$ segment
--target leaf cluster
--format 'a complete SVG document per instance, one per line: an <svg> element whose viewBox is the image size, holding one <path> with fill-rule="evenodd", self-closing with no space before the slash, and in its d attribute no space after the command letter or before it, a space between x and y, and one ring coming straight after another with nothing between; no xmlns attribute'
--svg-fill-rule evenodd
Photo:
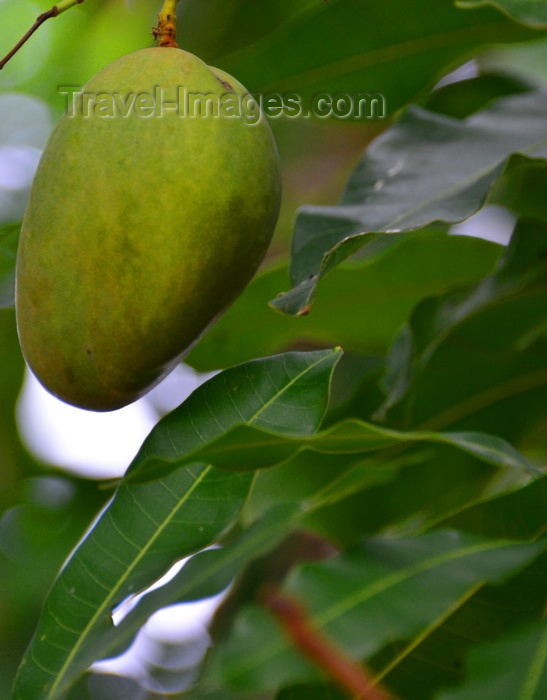
<svg viewBox="0 0 547 700"><path fill-rule="evenodd" d="M21 442L14 411L24 372L15 329L13 277L19 225L11 223L20 203L0 189L0 336L2 412L0 416L0 583L6 603L0 616L0 655L6 668L0 689L7 697L14 667L29 641L13 687L13 700L152 698L291 700L352 697L330 666L308 652L311 645L324 644L349 666L359 665L386 696L410 700L463 700L480 697L538 700L547 694L546 634L544 625L547 426L547 87L503 46L514 43L544 52L547 31L545 2L439 0L434 7L423 0L277 0L268 3L189 0L180 3L181 45L235 75L254 93L298 93L304 99L317 93L382 92L389 109L389 120L351 124L274 123L287 173L313 175L301 139L307 127L321 168L333 167L331 146L340 140L352 151L351 172L336 205L325 196L308 204L298 185L289 187L285 207L299 206L286 250L287 219L282 216L273 260L268 262L237 301L190 353L186 362L200 372L216 372L154 427L114 490L39 463ZM58 111L52 87L58 77L67 85L135 46L135 29L149 18L149 2L103 7L90 1L62 19L87 28L80 62L57 60L74 55L73 35L53 22L51 46L35 48L48 58L33 75L19 67L18 94L0 94L0 115L18 106L28 117L8 132L0 129L1 146L40 148L47 119L42 98ZM223 598L207 633L182 645L159 644L140 679L95 672L93 662L125 653L155 611L219 596ZM268 589L299 606L309 623L299 644L267 601ZM127 20L116 49L101 47L115 17ZM472 78L451 72L470 61L475 69ZM175 563L169 582L152 587Z"/></svg>

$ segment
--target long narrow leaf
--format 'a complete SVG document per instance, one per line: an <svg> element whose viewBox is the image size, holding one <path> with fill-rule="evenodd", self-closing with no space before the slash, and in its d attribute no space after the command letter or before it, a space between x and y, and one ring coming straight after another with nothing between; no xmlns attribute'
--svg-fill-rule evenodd
<svg viewBox="0 0 547 700"><path fill-rule="evenodd" d="M293 572L284 587L285 594L294 598L306 607L315 626L333 638L354 659L365 659L381 649L388 642L421 634L485 582L500 582L536 557L545 545L540 543L520 544L474 537L453 532L438 532L407 540L377 539L366 540L361 547L324 563L303 566ZM213 659L208 677L212 683L222 683L235 690L273 690L295 682L317 680L318 674L291 646L269 614L255 606L250 606L241 614L229 640Z"/></svg>
<svg viewBox="0 0 547 700"><path fill-rule="evenodd" d="M473 650L469 659L469 676L461 688L439 694L438 700L475 700L479 698L495 698L499 700L541 700L547 696L547 626L541 622L529 626L525 629L489 645L483 645Z"/></svg>
<svg viewBox="0 0 547 700"><path fill-rule="evenodd" d="M323 92L333 95L339 92L381 92L391 113L413 98L447 68L491 43L522 41L533 37L534 33L492 8L463 11L457 9L452 0L437 0L434 6L424 5L423 0L385 0L381 3L364 0L273 0L259 5L253 0L240 0L236 12L224 9L225 30L212 23L195 0L181 4L182 26L187 27L184 44L237 77L253 92L285 94L295 92L305 100ZM192 36L195 24L201 25L201 42ZM225 6L223 0L212 0L215 4ZM220 35L220 41L210 40Z"/></svg>
<svg viewBox="0 0 547 700"><path fill-rule="evenodd" d="M500 467L511 467L537 474L537 469L504 440L495 436L470 432L452 433L418 431L412 432L397 431L363 421L348 419L310 437L293 436L290 430L283 433L268 431L254 426L238 426L204 447L199 447L180 458L168 461L154 457L144 460L130 473L129 478L136 481L152 479L168 473L187 462L203 461L225 470L244 471L270 467L287 459L303 448L329 454L358 454L372 452L399 444L418 442L444 443L462 450L490 464Z"/></svg>
<svg viewBox="0 0 547 700"><path fill-rule="evenodd" d="M463 8L474 8L486 5L498 7L521 21L536 27L547 27L547 4L542 0L457 0L456 5Z"/></svg>
<svg viewBox="0 0 547 700"><path fill-rule="evenodd" d="M203 463L193 462L161 480L141 485L121 483L111 503L68 561L52 589L32 641L19 670L13 697L19 700L58 700L95 659L96 641L112 629L111 611L123 600L149 586L176 561L217 541L234 523L249 491L253 475L221 472ZM292 353L249 363L218 374L197 390L182 406L159 423L146 441L143 451L169 457L211 440L243 421L282 428L312 431L319 425L327 405L331 372L340 356L340 351L319 351L310 353Z"/></svg>

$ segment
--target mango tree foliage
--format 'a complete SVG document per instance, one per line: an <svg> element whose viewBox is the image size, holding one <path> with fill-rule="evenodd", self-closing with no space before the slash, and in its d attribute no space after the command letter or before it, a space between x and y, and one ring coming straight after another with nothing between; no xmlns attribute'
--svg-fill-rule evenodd
<svg viewBox="0 0 547 700"><path fill-rule="evenodd" d="M163 411L121 479L107 483L75 476L35 457L21 438L18 403L25 372L13 313L15 256L30 181L21 168L15 187L10 163L34 163L65 103L58 86L81 85L117 56L154 44L150 32L162 3L85 1L45 25L0 75L0 663L0 696L20 700L101 700L170 698L185 700L341 700L355 696L328 665L309 653L310 641L352 668L358 667L390 696L406 700L465 700L480 697L540 699L545 696L545 537L547 441L547 93L537 64L530 73L522 54L544 55L547 34L545 3L513 0L270 0L179 0L178 9L180 46L234 75L257 96L297 95L307 110L316 94L384 96L384 119L271 118L284 170L285 206L269 259L233 306L199 341L185 361L198 372L214 373L169 413ZM93 664L151 641L144 628L155 612L220 595L208 634L180 644L156 641L139 674L111 674ZM4 54L50 2L5 0L0 6ZM305 618L304 642L269 602L272 592ZM170 581L154 586L170 570Z"/></svg>

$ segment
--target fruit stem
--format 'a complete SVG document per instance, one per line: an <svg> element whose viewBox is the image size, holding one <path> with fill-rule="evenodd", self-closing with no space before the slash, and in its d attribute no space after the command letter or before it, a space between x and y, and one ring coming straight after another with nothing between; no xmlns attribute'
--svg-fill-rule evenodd
<svg viewBox="0 0 547 700"><path fill-rule="evenodd" d="M61 0L49 10L39 15L32 27L27 32L14 47L0 62L0 71L6 64L19 50L41 25L48 19L52 17L55 17L69 9L75 5L83 3L85 0Z"/></svg>
<svg viewBox="0 0 547 700"><path fill-rule="evenodd" d="M163 8L158 15L158 25L152 29L152 34L159 42L159 47L169 47L178 48L178 44L176 43L177 25L176 7L178 0L164 0Z"/></svg>

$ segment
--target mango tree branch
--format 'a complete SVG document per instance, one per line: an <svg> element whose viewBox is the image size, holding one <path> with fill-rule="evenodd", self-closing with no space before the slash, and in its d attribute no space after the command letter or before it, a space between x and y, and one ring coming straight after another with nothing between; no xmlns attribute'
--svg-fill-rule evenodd
<svg viewBox="0 0 547 700"><path fill-rule="evenodd" d="M6 64L19 50L41 25L49 18L55 17L69 9L75 5L80 4L85 0L60 0L60 2L55 5L49 10L41 14L37 19L34 24L16 45L0 62L0 71Z"/></svg>
<svg viewBox="0 0 547 700"><path fill-rule="evenodd" d="M294 646L309 660L321 669L355 700L388 700L388 695L370 679L366 671L363 667L347 657L345 653L318 629L299 602L290 598L274 588L267 588L261 596L263 603L274 616Z"/></svg>
<svg viewBox="0 0 547 700"><path fill-rule="evenodd" d="M154 38L159 39L159 47L171 47L178 48L178 44L176 43L177 25L176 7L178 0L165 0L161 11L158 15L158 24L152 31Z"/></svg>

